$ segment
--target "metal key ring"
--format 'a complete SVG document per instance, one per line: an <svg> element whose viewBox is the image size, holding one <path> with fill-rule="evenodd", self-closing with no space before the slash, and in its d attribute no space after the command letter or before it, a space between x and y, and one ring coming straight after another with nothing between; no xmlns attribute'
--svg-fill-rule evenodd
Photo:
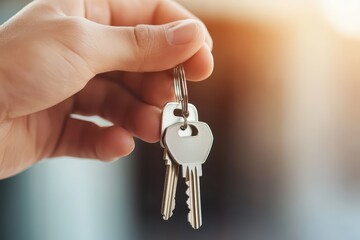
<svg viewBox="0 0 360 240"><path fill-rule="evenodd" d="M188 105L188 95L186 82L185 71L182 65L179 65L174 68L174 91L175 89L176 100L181 103L182 109L182 114L181 114L184 119L184 125L180 128L184 130L188 127L188 123L187 118L189 116Z"/></svg>
<svg viewBox="0 0 360 240"><path fill-rule="evenodd" d="M179 68L177 65L174 69L174 87L176 99L177 102L182 102L183 99L181 89L181 82L179 78Z"/></svg>
<svg viewBox="0 0 360 240"><path fill-rule="evenodd" d="M188 98L188 94L186 82L185 71L182 65L179 65L174 68L174 85L175 93L177 101L181 103L182 107L182 115L187 118L189 114L188 109L188 102L189 104Z"/></svg>

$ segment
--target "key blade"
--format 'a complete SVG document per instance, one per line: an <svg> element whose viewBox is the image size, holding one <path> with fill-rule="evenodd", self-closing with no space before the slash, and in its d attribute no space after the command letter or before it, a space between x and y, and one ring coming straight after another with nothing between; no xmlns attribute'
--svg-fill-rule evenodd
<svg viewBox="0 0 360 240"><path fill-rule="evenodd" d="M173 214L173 212L175 208L175 203L176 203L175 199L176 193L177 184L179 172L179 165L177 163L173 162L172 168L173 168L174 175L172 181L171 195L168 197L170 197L169 202L170 200L169 209L170 214L169 216L170 218Z"/></svg>
<svg viewBox="0 0 360 240"><path fill-rule="evenodd" d="M167 198L168 198L169 190L170 179L171 165L166 165L166 169L164 185L162 201L161 210L161 214L162 214L164 219L166 220L168 219L168 215L166 211L168 203Z"/></svg>
<svg viewBox="0 0 360 240"><path fill-rule="evenodd" d="M183 176L185 173L185 183L187 187L186 192L185 192L188 197L186 201L189 211L187 216L188 220L192 227L193 223L192 214L191 192L191 188L189 174L188 168L187 167L184 173L184 167L183 169Z"/></svg>
<svg viewBox="0 0 360 240"><path fill-rule="evenodd" d="M165 146L164 151L163 158L165 162L165 165L171 165L172 164L172 160L171 160L166 147Z"/></svg>
<svg viewBox="0 0 360 240"><path fill-rule="evenodd" d="M187 168L186 179L186 183L188 187L187 192L189 196L189 198L187 202L189 207L188 220L193 228L196 229L200 228L202 224L201 202L200 189L200 177L198 173L199 168L201 168L201 166L191 166Z"/></svg>
<svg viewBox="0 0 360 240"><path fill-rule="evenodd" d="M166 165L166 171L164 187L161 211L164 220L168 220L172 215L175 208L175 196L177 184L179 169L179 165L174 162L170 159L166 159L168 165Z"/></svg>

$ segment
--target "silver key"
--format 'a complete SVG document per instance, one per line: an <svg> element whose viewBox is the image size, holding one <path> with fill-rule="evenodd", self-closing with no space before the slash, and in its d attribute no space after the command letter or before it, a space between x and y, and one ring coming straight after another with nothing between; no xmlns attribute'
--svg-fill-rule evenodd
<svg viewBox="0 0 360 240"><path fill-rule="evenodd" d="M176 161L182 168L182 174L186 181L188 187L187 192L189 198L187 202L190 210L188 215L188 219L191 225L194 229L198 229L202 224L201 206L200 185L200 176L202 176L202 169L201 165L205 162L211 149L213 141L213 136L208 124L201 122L188 122L188 128L191 129L191 135L183 136L182 131L183 123L177 123L172 125L167 128L164 134L164 142L172 159Z"/></svg>
<svg viewBox="0 0 360 240"><path fill-rule="evenodd" d="M164 156L164 160L166 161L166 170L164 186L162 203L161 210L162 215L164 220L168 220L172 215L175 208L175 196L177 184L178 175L179 171L179 165L175 162L171 160L168 156Z"/></svg>
<svg viewBox="0 0 360 240"><path fill-rule="evenodd" d="M166 170L164 185L163 196L161 210L164 220L168 220L172 215L175 208L175 196L177 184L178 175L179 171L179 166L169 155L166 147L163 143L163 134L165 131L165 129L175 123L182 122L184 118L174 111L181 111L181 103L171 102L166 104L164 108L162 113L161 136L160 144L164 149L163 159L165 160ZM189 103L189 114L188 119L192 121L198 121L198 114L197 110L195 106ZM186 130L188 131L183 131L183 134L187 134L191 133L190 129Z"/></svg>

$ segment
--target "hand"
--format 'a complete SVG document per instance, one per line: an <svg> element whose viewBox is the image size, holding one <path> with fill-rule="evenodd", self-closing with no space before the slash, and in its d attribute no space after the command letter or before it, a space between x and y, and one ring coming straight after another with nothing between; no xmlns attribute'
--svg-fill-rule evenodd
<svg viewBox="0 0 360 240"><path fill-rule="evenodd" d="M134 148L133 136L148 142L155 142L159 140L160 108L168 101L174 100L171 68L183 62L188 80L202 80L209 76L213 70L212 41L204 25L191 14L175 2L168 0L39 0L31 3L0 28L0 178L9 177L27 168L41 159L58 156L74 156L84 158L95 158L107 161L129 154ZM71 118L70 113L85 115L98 115L112 122L115 126L103 128L92 123Z"/></svg>

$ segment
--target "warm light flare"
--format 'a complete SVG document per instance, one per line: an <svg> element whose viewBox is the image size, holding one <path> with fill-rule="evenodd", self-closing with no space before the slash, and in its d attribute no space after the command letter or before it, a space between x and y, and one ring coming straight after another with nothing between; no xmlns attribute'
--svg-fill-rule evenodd
<svg viewBox="0 0 360 240"><path fill-rule="evenodd" d="M338 31L350 37L360 37L360 1L354 0L321 0L321 4L323 13L332 26Z"/></svg>

